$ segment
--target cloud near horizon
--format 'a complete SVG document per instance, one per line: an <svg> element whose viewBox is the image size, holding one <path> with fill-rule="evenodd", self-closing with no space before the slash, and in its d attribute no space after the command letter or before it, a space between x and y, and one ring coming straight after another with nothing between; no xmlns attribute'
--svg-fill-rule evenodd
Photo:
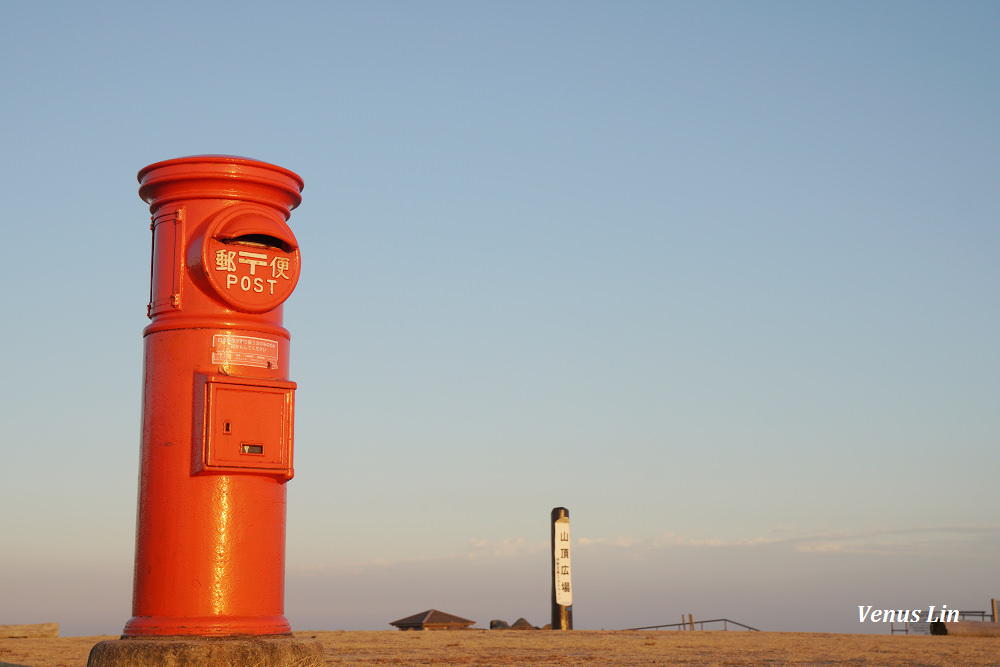
<svg viewBox="0 0 1000 667"><path fill-rule="evenodd" d="M1000 545L1000 527L990 526L940 526L905 529L878 529L854 533L836 533L820 535L805 539L792 540L795 551L803 553L862 553L882 555L896 555L918 551L937 551L943 547L952 550L963 546L976 549L979 553L995 552Z"/></svg>
<svg viewBox="0 0 1000 667"><path fill-rule="evenodd" d="M672 549L702 549L767 548L802 554L860 554L888 556L969 548L982 555L1000 552L1000 526L931 526L900 529L877 528L865 531L835 531L777 537L765 536L737 539L711 538L695 538L684 534L668 533L653 537L641 537L621 535L615 537L575 538L574 543L578 559L585 559L587 553L626 553L629 561L659 558L662 552ZM510 537L499 540L480 538L469 539L465 552L400 558L383 558L345 563L301 563L289 569L300 574L349 574L360 575L374 568L389 568L426 565L464 560L473 561L536 559L549 550L548 542L530 541L523 537Z"/></svg>
<svg viewBox="0 0 1000 667"><path fill-rule="evenodd" d="M672 533L650 538L639 538L631 536L619 536L612 538L579 538L578 547L604 547L626 549L637 551L655 551L671 547L714 548L757 547L769 545L778 546L784 545L799 553L830 553L834 552L882 555L892 555L905 552L937 550L943 547L953 549L957 543L975 545L977 549L997 549L1000 545L1000 527L955 525L892 529L883 528L851 532L823 532L796 536L774 537L763 536L741 539L698 538ZM789 528L780 532L791 532Z"/></svg>

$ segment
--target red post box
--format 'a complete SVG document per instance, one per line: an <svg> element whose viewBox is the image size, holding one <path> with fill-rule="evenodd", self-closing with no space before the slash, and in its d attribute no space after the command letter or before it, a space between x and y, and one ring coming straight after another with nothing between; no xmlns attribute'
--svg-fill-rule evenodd
<svg viewBox="0 0 1000 667"><path fill-rule="evenodd" d="M132 616L122 636L175 635L221 636L289 634L290 628L284 613L285 483L293 476L294 383L288 380L290 334L282 325L282 305L294 289L301 269L298 244L286 221L301 199L302 180L292 172L270 164L230 156L204 155L158 162L139 171L140 197L150 204L152 237L151 288L148 315L152 321L144 330L145 349L141 454Z"/></svg>
<svg viewBox="0 0 1000 667"><path fill-rule="evenodd" d="M152 238L151 287L145 341L142 430L132 618L126 623L121 640L101 642L90 651L89 667L162 664L181 665L271 664L304 666L322 664L322 647L316 642L292 638L284 610L284 569L286 482L293 476L294 383L289 381L289 333L282 325L282 305L295 288L301 267L298 244L286 221L301 199L302 181L294 172L266 163L232 156L203 155L158 162L139 171L140 195L150 206Z"/></svg>

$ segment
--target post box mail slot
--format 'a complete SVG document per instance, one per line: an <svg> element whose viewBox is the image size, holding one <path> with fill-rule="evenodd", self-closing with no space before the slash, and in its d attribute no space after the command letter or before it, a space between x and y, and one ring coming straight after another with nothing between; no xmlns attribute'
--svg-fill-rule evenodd
<svg viewBox="0 0 1000 667"><path fill-rule="evenodd" d="M196 391L193 474L224 472L262 473L279 476L284 482L293 477L292 452L294 396L295 382L213 375L203 377L202 387Z"/></svg>
<svg viewBox="0 0 1000 667"><path fill-rule="evenodd" d="M278 215L261 208L248 205L229 206L218 214L210 225L207 236L201 247L200 262L212 288L228 305L245 312L258 313L272 310L285 301L294 289L299 276L300 262L297 242L289 227Z"/></svg>

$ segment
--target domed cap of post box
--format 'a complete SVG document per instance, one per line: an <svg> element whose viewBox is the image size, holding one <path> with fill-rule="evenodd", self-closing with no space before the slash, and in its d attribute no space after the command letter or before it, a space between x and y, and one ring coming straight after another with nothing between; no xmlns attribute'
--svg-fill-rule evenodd
<svg viewBox="0 0 1000 667"><path fill-rule="evenodd" d="M224 155L198 155L167 160L149 165L138 173L140 197L149 204L151 212L169 202L188 199L230 199L267 205L277 209L287 220L291 210L300 204L304 182L298 175L291 171L275 165L243 157Z"/></svg>

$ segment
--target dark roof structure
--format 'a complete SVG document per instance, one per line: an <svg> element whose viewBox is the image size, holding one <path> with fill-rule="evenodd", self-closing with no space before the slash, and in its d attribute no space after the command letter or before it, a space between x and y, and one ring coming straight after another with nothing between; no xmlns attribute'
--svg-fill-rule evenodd
<svg viewBox="0 0 1000 667"><path fill-rule="evenodd" d="M536 630L535 626L531 625L525 618L521 617L510 626L511 629L520 630Z"/></svg>
<svg viewBox="0 0 1000 667"><path fill-rule="evenodd" d="M476 622L436 610L431 609L390 623L400 630L438 630L463 629L474 624Z"/></svg>

